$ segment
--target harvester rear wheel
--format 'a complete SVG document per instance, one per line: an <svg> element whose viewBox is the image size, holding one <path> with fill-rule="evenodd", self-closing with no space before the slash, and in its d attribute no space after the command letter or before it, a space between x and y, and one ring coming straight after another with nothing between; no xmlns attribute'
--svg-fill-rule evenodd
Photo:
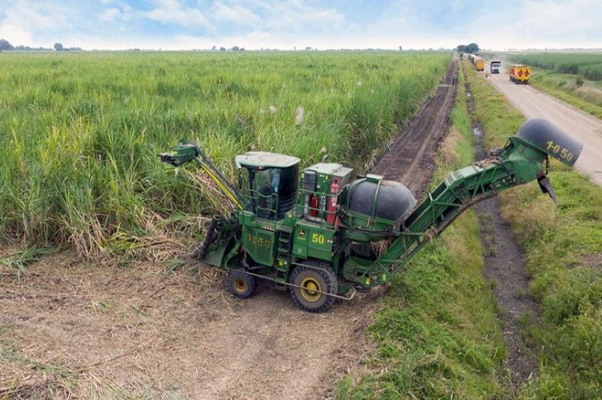
<svg viewBox="0 0 602 400"><path fill-rule="evenodd" d="M333 305L336 299L328 294L337 295L338 285L336 276L333 270L328 264L321 262L308 262L308 266L297 266L293 271L290 278L290 282L293 286L290 289L290 294L295 304L299 307L307 311L314 313L318 313L328 311Z"/></svg>
<svg viewBox="0 0 602 400"><path fill-rule="evenodd" d="M235 296L242 299L248 298L254 294L256 285L255 278L241 270L232 270L229 275L228 280L228 290Z"/></svg>

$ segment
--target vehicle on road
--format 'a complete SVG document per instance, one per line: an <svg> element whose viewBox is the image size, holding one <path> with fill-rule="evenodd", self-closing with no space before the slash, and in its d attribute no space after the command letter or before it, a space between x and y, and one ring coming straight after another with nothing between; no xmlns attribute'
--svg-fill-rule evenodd
<svg viewBox="0 0 602 400"><path fill-rule="evenodd" d="M509 74L509 78L513 83L520 84L528 84L531 74L531 70L529 66L516 64L510 67Z"/></svg>
<svg viewBox="0 0 602 400"><path fill-rule="evenodd" d="M499 74L501 69L501 61L494 60L490 62L490 73L493 74Z"/></svg>

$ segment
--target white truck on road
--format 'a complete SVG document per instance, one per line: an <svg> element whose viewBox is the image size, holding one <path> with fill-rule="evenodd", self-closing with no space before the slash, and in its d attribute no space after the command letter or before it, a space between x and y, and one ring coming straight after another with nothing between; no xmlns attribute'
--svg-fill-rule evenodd
<svg viewBox="0 0 602 400"><path fill-rule="evenodd" d="M500 61L495 60L490 62L490 73L493 74L498 74L500 73L501 65L501 61Z"/></svg>

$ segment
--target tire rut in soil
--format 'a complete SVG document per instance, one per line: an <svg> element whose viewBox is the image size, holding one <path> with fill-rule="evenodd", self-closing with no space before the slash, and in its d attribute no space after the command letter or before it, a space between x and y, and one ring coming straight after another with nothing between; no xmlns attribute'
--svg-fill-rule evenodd
<svg viewBox="0 0 602 400"><path fill-rule="evenodd" d="M532 352L526 345L522 337L520 319L525 318L538 318L540 314L539 307L529 293L529 278L526 272L526 263L524 253L516 241L510 228L501 217L499 198L495 197L479 203L474 206L478 218L483 252L485 278L495 283L494 293L499 309L503 329L502 334L507 350L506 358L503 363L508 373L512 391L516 396L520 392L521 386L538 373L537 361ZM480 123L473 121L472 128L475 138L475 154L477 161L486 157L482 144L484 134ZM474 109L473 97L467 82L466 89L469 112L471 116Z"/></svg>
<svg viewBox="0 0 602 400"><path fill-rule="evenodd" d="M512 389L515 394L519 393L521 385L536 375L538 370L537 363L532 353L523 340L520 320L526 317L530 319L537 318L540 314L538 305L529 294L529 279L526 273L526 266L524 253L515 240L510 228L503 220L500 214L498 198L493 198L475 205L481 231L481 240L484 251L484 275L487 279L495 282L494 291L500 311L503 327L502 333L507 349L507 354L503 365L507 368L512 384Z"/></svg>
<svg viewBox="0 0 602 400"><path fill-rule="evenodd" d="M433 97L428 100L406 131L396 136L387 153L383 155L371 171L371 173L382 175L387 179L401 182L409 188L416 198L426 190L434 168L434 156L449 127L449 116L455 99L458 68L458 62L454 60L447 71L444 83L440 84Z"/></svg>

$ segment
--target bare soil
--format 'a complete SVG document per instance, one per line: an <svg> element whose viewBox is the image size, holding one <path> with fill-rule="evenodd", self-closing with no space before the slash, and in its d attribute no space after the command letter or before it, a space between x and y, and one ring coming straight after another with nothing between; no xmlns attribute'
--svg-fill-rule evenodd
<svg viewBox="0 0 602 400"><path fill-rule="evenodd" d="M494 292L498 305L503 326L502 334L506 345L506 358L503 363L508 373L514 394L520 393L521 386L529 380L536 377L538 373L538 362L533 350L529 348L523 339L521 325L521 320L532 321L540 316L539 306L530 294L529 278L526 272L526 260L522 250L516 241L510 228L501 217L499 209L499 199L496 197L479 203L475 207L479 220L481 232L481 240L484 252L484 276L494 283Z"/></svg>
<svg viewBox="0 0 602 400"><path fill-rule="evenodd" d="M11 386L19 393L26 393L28 387L58 386L66 395L61 397L122 397L138 396L201 399L254 399L318 397L316 393L328 398L335 378L359 362L367 350L363 331L374 309L378 306L379 293L365 294L350 302L340 304L329 313L316 315L303 312L293 306L286 293L265 289L254 297L242 302L230 296L225 289L224 275L217 269L195 265L196 273L175 273L164 276L158 264L138 263L125 268L107 267L78 262L73 255L59 254L31 267L26 277L19 280L3 279L0 300L2 311L0 318L2 348L14 352L17 362L1 365L0 395L10 393Z"/></svg>
<svg viewBox="0 0 602 400"><path fill-rule="evenodd" d="M225 274L215 269L194 263L165 274L165 265L158 262L135 262L123 267L83 262L71 253L59 253L30 266L26 275L21 276L8 266L0 266L0 398L133 398L206 399L274 399L333 398L335 381L349 371L359 374L364 369L363 362L374 350L364 334L372 315L379 307L382 289L360 294L351 301L337 303L329 313L309 314L294 307L287 293L262 286L255 297L244 300L235 299L226 291ZM427 186L437 144L447 131L448 115L453 103L457 65L454 61L447 79L423 109L408 131L400 134L393 144L390 153L380 161L374 171L405 182L416 194Z"/></svg>
<svg viewBox="0 0 602 400"><path fill-rule="evenodd" d="M425 103L420 113L405 132L396 136L388 151L380 160L371 172L375 174L383 175L386 179L399 181L408 187L416 198L425 192L434 168L433 155L447 132L449 125L449 114L455 100L458 63L454 62L448 71L444 82L439 86L435 95Z"/></svg>

